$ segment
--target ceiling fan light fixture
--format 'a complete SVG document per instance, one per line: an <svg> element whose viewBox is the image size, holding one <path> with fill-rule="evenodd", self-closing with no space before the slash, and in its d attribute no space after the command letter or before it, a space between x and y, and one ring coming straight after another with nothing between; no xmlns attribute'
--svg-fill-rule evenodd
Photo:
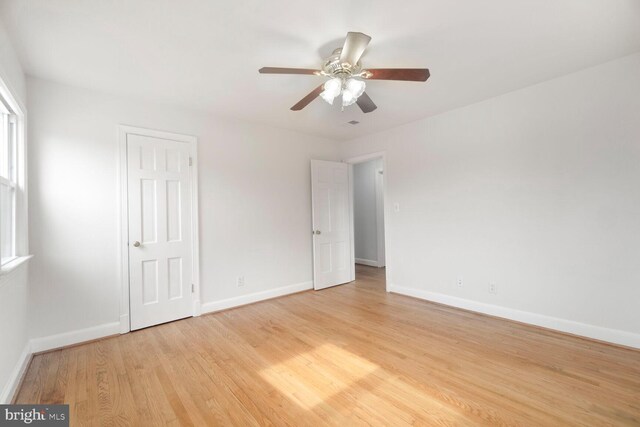
<svg viewBox="0 0 640 427"><path fill-rule="evenodd" d="M364 81L352 78L349 78L346 82L346 89L352 93L355 98L356 99L360 97L365 90L366 86L365 82Z"/></svg>
<svg viewBox="0 0 640 427"><path fill-rule="evenodd" d="M430 76L429 70L425 68L391 68L363 69L360 59L371 40L371 36L358 32L348 32L342 47L335 49L331 55L325 59L321 68L317 69L272 67L263 67L258 70L260 74L287 74L310 75L330 78L329 80L318 86L289 109L293 111L300 111L318 97L323 99L332 106L337 97L341 95L342 109L357 102L357 104L363 113L370 113L378 108L365 91L365 81L378 80L388 80L425 82Z"/></svg>
<svg viewBox="0 0 640 427"><path fill-rule="evenodd" d="M366 85L364 81L359 80L350 78L345 82L342 92L342 103L343 107L345 107L354 104L360 96L364 93Z"/></svg>
<svg viewBox="0 0 640 427"><path fill-rule="evenodd" d="M342 95L342 106L345 107L351 105L355 103L357 99L351 91L347 89L344 89Z"/></svg>
<svg viewBox="0 0 640 427"><path fill-rule="evenodd" d="M335 97L334 95L330 93L325 90L326 91L321 92L319 96L325 101L329 104L332 105Z"/></svg>
<svg viewBox="0 0 640 427"><path fill-rule="evenodd" d="M327 103L332 104L335 97L339 95L342 89L342 80L336 77L329 80L324 84L324 91L320 95Z"/></svg>

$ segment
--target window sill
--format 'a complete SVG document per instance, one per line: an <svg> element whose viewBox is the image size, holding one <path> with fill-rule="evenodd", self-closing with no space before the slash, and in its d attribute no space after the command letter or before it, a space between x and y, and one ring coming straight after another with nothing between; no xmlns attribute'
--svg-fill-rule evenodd
<svg viewBox="0 0 640 427"><path fill-rule="evenodd" d="M18 267L25 263L33 257L33 255L22 256L18 257L7 263L0 268L0 281L4 281L6 277L11 275Z"/></svg>

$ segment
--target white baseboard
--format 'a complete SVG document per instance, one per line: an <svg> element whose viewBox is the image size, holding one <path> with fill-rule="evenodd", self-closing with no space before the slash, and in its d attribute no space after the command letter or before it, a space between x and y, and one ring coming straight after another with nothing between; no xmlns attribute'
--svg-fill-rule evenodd
<svg viewBox="0 0 640 427"><path fill-rule="evenodd" d="M285 286L269 290L240 296L217 301L208 302L201 305L201 311L203 314L227 309L244 305L265 300L312 289L313 285L313 281L309 281L291 285Z"/></svg>
<svg viewBox="0 0 640 427"><path fill-rule="evenodd" d="M15 396L18 387L25 373L32 356L29 342L27 342L24 349L19 358L7 382L2 390L0 397L0 404L10 404Z"/></svg>
<svg viewBox="0 0 640 427"><path fill-rule="evenodd" d="M378 267L378 261L374 260L363 259L359 258L355 258L355 263L358 264L370 266L374 267Z"/></svg>
<svg viewBox="0 0 640 427"><path fill-rule="evenodd" d="M525 323L576 335L626 346L640 349L640 335L625 331L601 327L573 321L509 308L475 301L433 292L389 284L389 291L396 293L468 310Z"/></svg>
<svg viewBox="0 0 640 427"><path fill-rule="evenodd" d="M30 340L30 352L37 353L80 343L118 334L129 332L129 315L121 315L119 321L100 325L84 329L33 339ZM221 310L286 295L311 289L313 288L313 282L310 281L282 287L260 292L203 304L199 304L201 313L204 313ZM199 315L200 313L194 313L194 315Z"/></svg>
<svg viewBox="0 0 640 427"><path fill-rule="evenodd" d="M104 324L84 329L72 331L44 337L32 339L30 340L31 352L36 353L41 352L80 343L93 340L104 337L121 333L121 321Z"/></svg>

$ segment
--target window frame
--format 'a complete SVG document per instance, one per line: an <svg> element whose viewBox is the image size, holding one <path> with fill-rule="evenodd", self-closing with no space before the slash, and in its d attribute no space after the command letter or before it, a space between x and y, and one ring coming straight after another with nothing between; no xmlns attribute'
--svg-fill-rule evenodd
<svg viewBox="0 0 640 427"><path fill-rule="evenodd" d="M0 175L0 185L7 187L10 193L11 203L11 211L9 214L11 218L11 237L10 245L12 254L8 259L3 252L4 247L0 244L0 268L11 262L15 261L18 256L16 250L16 209L17 199L16 195L18 186L15 172L17 167L16 146L16 136L15 127L17 123L16 116L3 105L0 105L0 112L3 123L2 127L3 133L0 137L4 140L2 144L4 150L6 144L8 160L7 167L7 177ZM5 212L0 208L0 219ZM0 227L0 239L3 231Z"/></svg>
<svg viewBox="0 0 640 427"><path fill-rule="evenodd" d="M0 77L0 112L7 114L7 123L6 136L11 138L9 152L10 157L8 177L0 176L0 183L9 187L13 201L12 218L11 223L12 229L11 238L12 254L11 258L2 262L2 254L0 254L0 284L4 283L4 278L16 268L32 257L29 253L28 247L27 204L26 148L26 111L19 101L14 97L12 91Z"/></svg>

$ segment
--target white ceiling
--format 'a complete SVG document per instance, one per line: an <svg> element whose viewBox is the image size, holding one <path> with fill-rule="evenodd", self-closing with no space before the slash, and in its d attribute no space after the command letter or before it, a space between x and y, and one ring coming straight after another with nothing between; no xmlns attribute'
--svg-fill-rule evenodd
<svg viewBox="0 0 640 427"><path fill-rule="evenodd" d="M640 0L490 0L342 1L245 0L229 1L191 0L3 0L0 4L0 17L8 30L26 72L37 77L111 93L144 98L342 140L389 128L540 82L640 50ZM362 31L373 38L361 61L366 68L428 67L432 74L427 83L368 81L367 92L380 108L365 116L355 104L341 112L318 98L300 113L288 109L321 82L320 76L258 75L261 66L319 68L322 57L341 45L347 31ZM349 120L360 120L359 126L346 125Z"/></svg>

